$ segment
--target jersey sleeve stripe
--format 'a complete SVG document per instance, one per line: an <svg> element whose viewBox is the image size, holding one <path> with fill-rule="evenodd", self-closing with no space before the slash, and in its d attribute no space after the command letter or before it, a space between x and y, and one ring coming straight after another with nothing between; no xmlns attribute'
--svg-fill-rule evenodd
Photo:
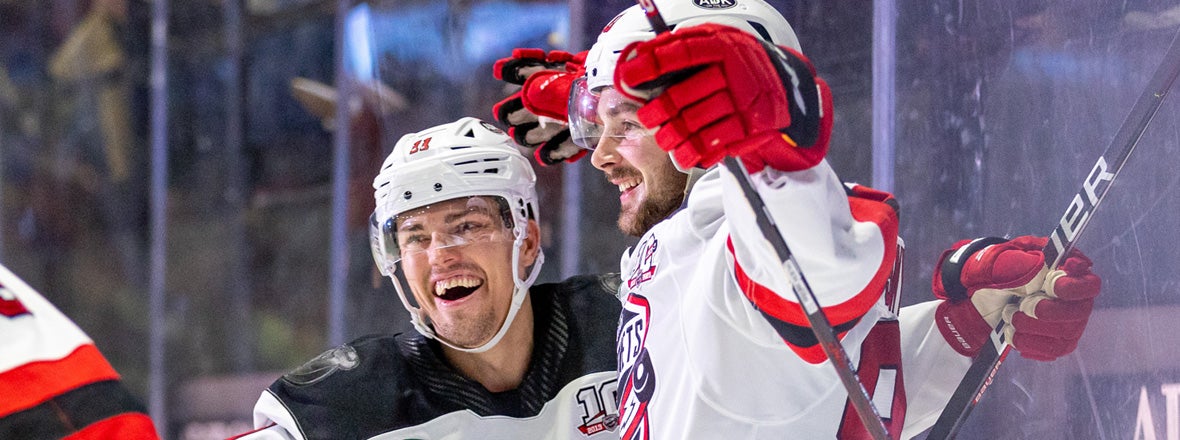
<svg viewBox="0 0 1180 440"><path fill-rule="evenodd" d="M893 208L884 202L857 197L848 197L852 216L856 221L876 224L882 233L884 256L871 280L859 293L843 303L824 306L823 310L833 326L839 326L858 319L878 301L886 288L897 256L897 241L898 221L896 213ZM806 316L802 309L796 302L788 300L751 279L740 266L734 255L734 246L731 237L727 242L727 248L737 281L743 292L755 305L787 323L799 326L808 326Z"/></svg>
<svg viewBox="0 0 1180 440"><path fill-rule="evenodd" d="M83 344L65 357L57 360L32 362L10 370L0 373L0 396L5 396L0 402L0 418L33 407L55 396L85 385L106 380L117 380L119 376L93 344Z"/></svg>
<svg viewBox="0 0 1180 440"><path fill-rule="evenodd" d="M48 438L89 439L110 438L139 440L156 438L156 432L141 403L136 399L116 380L107 380L86 385L56 396L31 408L0 418L0 435L9 440L39 439Z"/></svg>
<svg viewBox="0 0 1180 440"><path fill-rule="evenodd" d="M824 313L840 337L855 325L859 320L880 298L886 288L897 257L897 215L893 207L882 201L852 196L848 198L852 215L856 221L876 224L881 231L884 253L882 260L870 282L853 297L842 303L823 307ZM787 299L765 286L755 281L743 270L734 253L732 238L727 241L727 250L737 284L745 296L764 316L776 331L801 358L812 363L822 362L826 359L810 329L806 314L798 303Z"/></svg>
<svg viewBox="0 0 1180 440"><path fill-rule="evenodd" d="M825 361L827 357L810 327L793 325L779 320L765 311L759 309L763 316L772 327L796 354L803 360L812 364L817 364ZM832 328L841 339L847 331L853 327L860 320L856 320Z"/></svg>
<svg viewBox="0 0 1180 440"><path fill-rule="evenodd" d="M112 416L91 424L74 434L67 436L62 440L90 440L109 439L132 440L150 440L159 439L152 421L147 415L141 412L129 412Z"/></svg>

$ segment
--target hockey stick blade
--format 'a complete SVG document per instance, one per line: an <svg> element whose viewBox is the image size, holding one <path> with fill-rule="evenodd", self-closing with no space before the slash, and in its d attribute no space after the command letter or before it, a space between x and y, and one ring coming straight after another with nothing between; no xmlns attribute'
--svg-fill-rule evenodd
<svg viewBox="0 0 1180 440"><path fill-rule="evenodd" d="M863 425L874 440L889 440L889 435L876 409L830 324L780 233L768 214L764 203L752 184L744 167L736 157L726 157L723 164L735 177L754 213L762 235L771 243L784 267L797 299L805 312L810 326L820 345L835 369ZM637 0L654 32L660 34L670 30L653 0Z"/></svg>
<svg viewBox="0 0 1180 440"><path fill-rule="evenodd" d="M1042 250L1049 269L1056 269L1075 244L1136 146L1180 73L1180 30L1178 30L1155 72L1106 149L1098 159L1051 233L1049 242ZM1011 348L1010 341L1003 341L998 337L1005 323L1001 321L993 334L993 344L985 345L976 357L927 437L932 440L953 439L965 421L988 387Z"/></svg>

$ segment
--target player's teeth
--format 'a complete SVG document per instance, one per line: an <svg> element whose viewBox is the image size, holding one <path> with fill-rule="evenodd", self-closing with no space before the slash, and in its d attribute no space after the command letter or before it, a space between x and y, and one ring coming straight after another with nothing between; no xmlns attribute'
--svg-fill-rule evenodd
<svg viewBox="0 0 1180 440"><path fill-rule="evenodd" d="M639 181L629 181L617 185L620 192L623 192L628 190L638 185Z"/></svg>
<svg viewBox="0 0 1180 440"><path fill-rule="evenodd" d="M478 286L480 282L477 278L471 277L454 277L456 278L451 278L437 282L435 286L435 292L440 295L448 289L461 286L464 287L473 287Z"/></svg>

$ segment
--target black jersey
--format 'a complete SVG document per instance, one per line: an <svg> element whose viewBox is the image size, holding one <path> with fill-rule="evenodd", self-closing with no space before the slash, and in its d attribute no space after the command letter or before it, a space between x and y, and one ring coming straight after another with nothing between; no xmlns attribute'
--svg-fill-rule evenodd
<svg viewBox="0 0 1180 440"><path fill-rule="evenodd" d="M330 350L276 381L264 392L255 408L255 426L261 429L242 438L340 439L523 438L576 439L614 436L617 415L614 335L620 306L615 294L619 281L617 275L573 277L559 283L533 285L529 292L534 312L534 350L528 371L518 389L491 393L480 384L461 375L445 362L439 343L416 333L364 337Z"/></svg>

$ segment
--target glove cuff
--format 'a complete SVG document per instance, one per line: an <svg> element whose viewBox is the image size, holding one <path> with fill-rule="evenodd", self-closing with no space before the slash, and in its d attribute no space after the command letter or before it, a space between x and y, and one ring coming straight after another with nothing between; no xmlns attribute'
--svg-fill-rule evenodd
<svg viewBox="0 0 1180 440"><path fill-rule="evenodd" d="M956 302L960 302L969 298L971 294L961 280L962 271L965 263L974 253L988 246L1005 242L1009 240L997 237L982 237L974 240L952 251L945 252L935 271L934 284L933 288L936 296Z"/></svg>
<svg viewBox="0 0 1180 440"><path fill-rule="evenodd" d="M524 108L539 116L544 116L564 122L568 120L568 98L573 81L579 76L575 73L550 71L535 73L525 81L522 88L521 97Z"/></svg>
<svg viewBox="0 0 1180 440"><path fill-rule="evenodd" d="M935 323L942 336L955 351L964 356L973 357L989 341L992 329L984 320L972 302L968 301L943 301L938 307L935 314Z"/></svg>

